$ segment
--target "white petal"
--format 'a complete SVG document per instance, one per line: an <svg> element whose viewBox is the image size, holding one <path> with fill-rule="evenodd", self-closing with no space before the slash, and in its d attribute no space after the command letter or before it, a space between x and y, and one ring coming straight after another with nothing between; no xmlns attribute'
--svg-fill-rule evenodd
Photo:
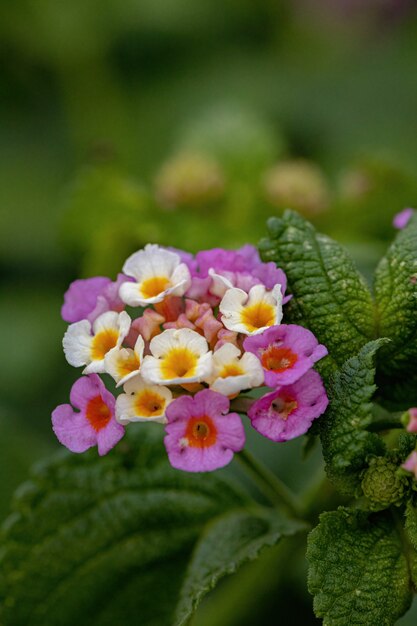
<svg viewBox="0 0 417 626"><path fill-rule="evenodd" d="M281 286L280 284L276 284L273 288L271 293L273 297L277 304L277 310L276 321L275 325L279 325L281 322L283 315L282 303L283 299L282 291Z"/></svg>
<svg viewBox="0 0 417 626"><path fill-rule="evenodd" d="M274 308L274 318L273 325L279 325L282 318L282 299L281 286L277 284L272 291L267 291L264 285L254 285L247 294L242 290L237 288L229 289L225 294L219 306L220 311L222 314L222 321L225 327L230 330L248 335L253 335L261 333L270 326L264 326L254 329L249 329L247 325L242 322L242 312L247 308L262 302Z"/></svg>
<svg viewBox="0 0 417 626"><path fill-rule="evenodd" d="M229 279L225 277L220 274L216 273L214 269L210 268L208 272L209 276L212 278L212 283L210 287L210 292L215 295L221 298L223 297L227 290L233 288L234 286Z"/></svg>
<svg viewBox="0 0 417 626"><path fill-rule="evenodd" d="M181 296L185 294L185 293L191 285L191 277L190 272L186 264L182 263L173 271L171 278L172 290L172 295Z"/></svg>
<svg viewBox="0 0 417 626"><path fill-rule="evenodd" d="M143 301L138 283L129 282L125 282L120 285L119 291L119 295L122 301L130 306L142 306Z"/></svg>
<svg viewBox="0 0 417 626"><path fill-rule="evenodd" d="M143 337L139 334L134 347L134 351L136 355L139 360L139 362L142 362L144 349L145 347L145 343Z"/></svg>
<svg viewBox="0 0 417 626"><path fill-rule="evenodd" d="M187 348L196 355L199 356L205 353L210 349L205 338L195 331L188 329L168 329L153 338L150 343L150 351L153 356L157 357L161 357L167 354L170 350L181 347Z"/></svg>
<svg viewBox="0 0 417 626"><path fill-rule="evenodd" d="M119 290L119 295L123 302L131 306L146 306L150 304L155 304L163 301L168 295L183 295L188 289L190 282L189 278L186 278L178 283L168 287L155 296L146 298L143 296L141 288L141 283L137 283L127 282L122 284Z"/></svg>
<svg viewBox="0 0 417 626"><path fill-rule="evenodd" d="M250 388L257 387L263 384L264 380L264 373L263 368L258 358L253 353L245 352L240 361L240 365L244 370L246 374L250 377Z"/></svg>
<svg viewBox="0 0 417 626"><path fill-rule="evenodd" d="M63 347L66 358L69 364L78 367L87 364L90 360L90 355L91 343L93 338L91 334L91 323L87 320L82 320L69 326L63 338Z"/></svg>
<svg viewBox="0 0 417 626"><path fill-rule="evenodd" d="M126 275L134 277L140 283L144 279L155 276L161 276L170 278L175 269L181 262L179 255L175 253L162 248L155 244L146 244L145 249L134 253L127 259L123 267L123 271Z"/></svg>
<svg viewBox="0 0 417 626"><path fill-rule="evenodd" d="M227 318L228 313L231 312L239 311L243 305L247 303L248 299L248 294L244 291L238 288L234 287L227 290L220 303L219 308L220 312L224 314Z"/></svg>
<svg viewBox="0 0 417 626"><path fill-rule="evenodd" d="M225 343L217 350L213 354L214 366L220 368L229 362L237 360L241 353L241 351L234 344L230 343Z"/></svg>
<svg viewBox="0 0 417 626"><path fill-rule="evenodd" d="M162 360L149 355L144 358L141 370L141 374L145 381L155 384L164 384L166 385L191 383L196 382L205 382L210 378L212 371L212 353L211 351L204 354L198 358L195 368L195 375L188 377L180 377L169 379L164 378L161 367L162 363Z"/></svg>
<svg viewBox="0 0 417 626"><path fill-rule="evenodd" d="M100 332L110 329L114 329L119 331L119 313L112 311L108 311L97 317L98 318L94 321L93 328L94 336Z"/></svg>
<svg viewBox="0 0 417 626"><path fill-rule="evenodd" d="M231 396L238 393L244 389L248 389L252 387L249 376L245 374L245 375L234 376L223 378L218 378L209 386L212 390L227 396Z"/></svg>
<svg viewBox="0 0 417 626"><path fill-rule="evenodd" d="M140 367L140 362L138 368L122 376L120 372L123 371L123 364L135 357L135 353L132 349L124 348L120 348L116 347L110 350L105 356L104 361L105 371L112 376L112 377L116 382L118 387L129 379L138 374Z"/></svg>
<svg viewBox="0 0 417 626"><path fill-rule="evenodd" d="M121 394L117 399L116 404L116 417L117 421L123 424L130 422L150 421L166 423L165 411L172 398L172 394L168 387L149 385L139 376L124 385L125 394ZM138 398L140 398L140 394L144 392L154 394L160 401L163 408L160 413L154 416L149 416L145 414L140 414L138 410Z"/></svg>
<svg viewBox="0 0 417 626"><path fill-rule="evenodd" d="M83 369L82 373L85 375L93 373L104 373L106 372L104 359L100 360L96 360L92 361Z"/></svg>
<svg viewBox="0 0 417 626"><path fill-rule="evenodd" d="M130 330L131 323L131 319L127 312L123 311L119 313L118 322L119 332L119 336L118 345L120 345L128 334Z"/></svg>

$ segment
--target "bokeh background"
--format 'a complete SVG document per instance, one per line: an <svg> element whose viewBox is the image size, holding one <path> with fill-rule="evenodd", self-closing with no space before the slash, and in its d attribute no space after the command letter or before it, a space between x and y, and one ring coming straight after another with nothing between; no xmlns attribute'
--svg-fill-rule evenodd
<svg viewBox="0 0 417 626"><path fill-rule="evenodd" d="M235 247L247 242L255 244L265 233L265 219L289 207L299 210L324 232L345 242L368 278L393 233L392 216L404 206L417 206L417 13L415 0L226 0L220 3L209 0L70 0L6 0L0 3L0 470L0 518L5 518L13 491L28 474L31 463L59 448L50 429L50 414L55 405L65 401L76 374L64 361L60 341L66 326L59 317L63 293L72 279L99 274L115 277L127 255L149 241L194 250L215 246ZM306 590L304 559L295 549L285 574L274 571L274 557L265 557L223 585L205 604L194 622L200 626L250 626L254 624L316 624ZM251 447L293 487L300 488L321 462L318 450L304 464L300 442L272 446L251 434ZM412 625L417 618L415 612L400 622Z"/></svg>

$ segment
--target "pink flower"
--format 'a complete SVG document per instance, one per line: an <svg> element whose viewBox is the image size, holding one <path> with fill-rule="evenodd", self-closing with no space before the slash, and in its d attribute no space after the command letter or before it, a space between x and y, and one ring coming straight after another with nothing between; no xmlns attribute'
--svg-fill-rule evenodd
<svg viewBox="0 0 417 626"><path fill-rule="evenodd" d="M407 471L414 473L415 478L417 478L417 451L413 451L408 457L405 462L400 466Z"/></svg>
<svg viewBox="0 0 417 626"><path fill-rule="evenodd" d="M149 308L150 309L145 309L141 317L135 319L132 323L130 331L125 342L130 346L134 346L137 340L138 335L141 335L145 341L150 341L153 337L161 332L161 326L165 319L165 318L154 310Z"/></svg>
<svg viewBox="0 0 417 626"><path fill-rule="evenodd" d="M84 279L75 280L70 285L64 296L64 304L61 310L61 315L65 322L72 323L88 319L92 324L99 315L110 310L118 312L124 310L125 305L119 297L119 288L122 283L132 279L120 274L114 283L110 278L100 276Z"/></svg>
<svg viewBox="0 0 417 626"><path fill-rule="evenodd" d="M313 420L320 416L327 409L328 399L321 378L317 372L310 370L305 375L292 385L282 386L255 401L248 411L248 416L253 426L259 433L276 442L283 442L299 436L307 432Z"/></svg>
<svg viewBox="0 0 417 626"><path fill-rule="evenodd" d="M246 338L243 344L244 349L256 355L259 359L265 371L265 384L271 387L292 384L307 372L315 362L327 355L328 351L324 345L319 344L312 332L298 325L288 325L282 324L278 326L272 326L259 335L253 335Z"/></svg>
<svg viewBox="0 0 417 626"><path fill-rule="evenodd" d="M394 216L393 222L393 226L397 229L401 230L405 228L408 224L412 217L414 213L414 208L405 208Z"/></svg>
<svg viewBox="0 0 417 626"><path fill-rule="evenodd" d="M185 304L185 311L178 315L177 319L163 324L163 329L173 329L188 328L202 333L211 347L216 344L218 333L224 328L221 322L214 317L213 310L207 302L199 303L193 300L186 299Z"/></svg>
<svg viewBox="0 0 417 626"><path fill-rule="evenodd" d="M171 465L175 468L191 472L202 472L215 470L226 465L232 460L234 452L238 452L243 448L245 441L244 429L239 415L235 413L228 413L230 405L228 398L216 392L206 389L197 393L194 397L188 396L183 396L173 401L166 410L166 416L169 422L165 427L167 434L164 441Z"/></svg>
<svg viewBox="0 0 417 626"><path fill-rule="evenodd" d="M256 248L250 245L245 245L237 250L227 250L219 248L198 252L196 256L196 260L199 268L199 275L203 277L208 276L210 269L227 279L234 287L237 287L247 292L256 284L263 284L269 291L277 284L282 285L282 292L284 295L286 288L286 277L283 271L276 267L275 263L271 262L267 263L263 263Z"/></svg>
<svg viewBox="0 0 417 626"><path fill-rule="evenodd" d="M417 408L410 408L407 413L408 413L408 422L406 428L407 431L413 433L417 433Z"/></svg>
<svg viewBox="0 0 417 626"><path fill-rule="evenodd" d="M100 456L107 454L118 442L124 436L124 427L115 421L115 399L111 393L107 391L103 383L97 374L92 374L78 379L71 388L70 401L73 406L69 404L60 405L52 412L52 421L53 429L60 443L73 452L80 453L96 445ZM73 410L74 406L79 412Z"/></svg>
<svg viewBox="0 0 417 626"><path fill-rule="evenodd" d="M191 273L192 283L187 293L188 298L208 302L214 305L218 303L226 288L231 286L239 288L247 292L255 285L262 284L270 291L276 284L280 284L284 295L286 288L286 274L272 262L263 263L256 248L250 245L245 245L235 251L218 248L198 252L195 258L187 253L176 250L181 258L182 262L186 263ZM212 272L225 280L213 279ZM284 301L288 301L288 296Z"/></svg>

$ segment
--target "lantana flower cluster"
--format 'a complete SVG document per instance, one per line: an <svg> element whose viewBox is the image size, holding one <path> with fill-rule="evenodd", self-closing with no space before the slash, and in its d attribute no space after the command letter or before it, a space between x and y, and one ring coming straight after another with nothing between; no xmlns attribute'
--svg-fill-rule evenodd
<svg viewBox="0 0 417 626"><path fill-rule="evenodd" d="M243 394L246 399L247 415L253 427L264 436L276 442L286 441L305 433L313 421L325 411L328 401L321 378L312 366L328 353L310 331L300 326L282 323L283 306L287 301L285 273L273 263L263 263L254 247L246 245L237 250L212 249L193 254L149 244L127 259L116 281L101 276L73 282L66 293L61 316L70 324L62 341L66 359L72 366L82 368L82 375L71 388L70 404L59 405L52 413L53 429L59 441L73 452L80 453L95 445L103 456L122 439L126 428L137 422L157 422L165 428L165 445L171 466L188 471L211 471L226 465L245 445L245 432L240 414ZM259 387L258 400L246 394ZM107 389L101 377L115 388L113 394Z"/></svg>

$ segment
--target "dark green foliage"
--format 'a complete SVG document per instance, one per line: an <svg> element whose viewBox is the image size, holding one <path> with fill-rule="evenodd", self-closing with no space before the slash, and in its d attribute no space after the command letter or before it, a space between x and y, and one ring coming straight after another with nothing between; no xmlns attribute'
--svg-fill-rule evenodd
<svg viewBox="0 0 417 626"><path fill-rule="evenodd" d="M390 338L391 342L382 349L378 356L378 367L380 371L381 393L390 400L406 407L417 403L417 375L416 371L417 353L417 219L414 218L407 228L399 232L395 240L379 264L375 277L375 292L379 334Z"/></svg>
<svg viewBox="0 0 417 626"><path fill-rule="evenodd" d="M245 562L257 558L263 547L275 545L284 536L288 536L306 528L303 523L283 518L278 512L259 509L244 511L233 511L218 518L209 525L196 547L185 577L180 600L177 611L177 625L185 624L204 596L216 585L220 578L235 572Z"/></svg>
<svg viewBox="0 0 417 626"><path fill-rule="evenodd" d="M330 361L339 366L361 349L364 344L374 337L374 326L372 298L363 278L355 268L351 258L343 247L329 238L316 232L313 226L298 215L290 211L286 211L282 219L273 218L268 222L269 238L259 244L264 261L273 261L286 272L289 293L293 294L293 298L285 309L286 320L308 327L328 349L330 355L324 363L328 366L323 373L329 372Z"/></svg>
<svg viewBox="0 0 417 626"><path fill-rule="evenodd" d="M361 484L364 495L368 500L370 505L371 510L376 511L388 508L391 504L400 505L406 493L406 489L408 481L399 468L398 464L388 457L374 457L370 460L368 469L365 471Z"/></svg>
<svg viewBox="0 0 417 626"><path fill-rule="evenodd" d="M365 466L367 456L371 454L378 454L383 452L384 446L379 436L366 430L372 420L371 406L371 400L376 388L374 381L375 370L374 365L374 356L379 347L384 344L384 340L377 340L366 345L357 356L350 358L334 376L328 390L330 404L325 417L321 421L321 437L324 457L326 464L326 470L330 478L343 493L354 494L360 492L361 472Z"/></svg>
<svg viewBox="0 0 417 626"><path fill-rule="evenodd" d="M80 456L70 455L50 463L35 473L31 482L25 485L16 498L14 512L6 524L1 566L2 624L26 626L52 624L56 626L70 624L122 624L138 615L142 625L168 623L174 609L187 562L194 544L206 522L222 512L244 505L245 498L221 479L213 475L205 476L181 473L170 468L160 442L152 439L144 429L138 429L142 442L138 447L132 443L120 444L125 453L113 453L105 458L97 458L95 453Z"/></svg>
<svg viewBox="0 0 417 626"><path fill-rule="evenodd" d="M273 545L282 537L305 527L302 523L288 521L260 507L243 510L249 503L246 497L216 475L187 474L174 470L169 466L160 440L144 429L137 429L136 439L121 443L119 452L100 459L94 453L78 456L65 454L36 471L31 482L22 486L16 497L12 513L4 527L1 560L0 592L2 603L0 622L13 626L65 626L70 624L108 626L139 619L142 626L168 625L172 621L188 563L195 543L199 541L185 578L178 623L182 623L192 612L203 595L209 591L221 577L236 570L245 561L255 558L263 546Z"/></svg>
<svg viewBox="0 0 417 626"><path fill-rule="evenodd" d="M314 595L314 609L317 616L322 617L324 626L392 626L396 621L409 607L412 598L408 562L403 550L401 535L390 512L369 515L362 511L340 508L336 511L322 514L320 518L320 523L309 536L307 555L310 565L308 584L310 592Z"/></svg>

